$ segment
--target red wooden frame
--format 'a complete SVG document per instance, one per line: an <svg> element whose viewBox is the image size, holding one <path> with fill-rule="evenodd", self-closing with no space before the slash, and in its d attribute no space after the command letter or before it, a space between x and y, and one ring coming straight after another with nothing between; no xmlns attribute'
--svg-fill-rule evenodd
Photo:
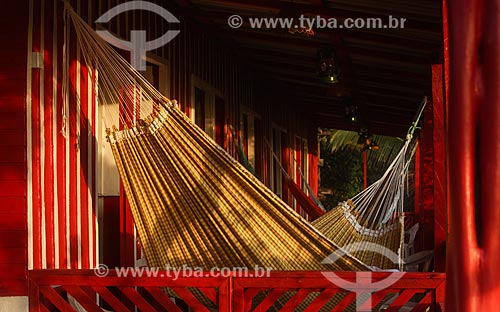
<svg viewBox="0 0 500 312"><path fill-rule="evenodd" d="M72 308L65 297L68 293L89 311L97 311L96 293L117 311L125 311L130 303L136 306L142 311L153 311L157 310L180 311L164 292L167 288L174 291L189 306L197 311L208 311L206 301L216 305L217 311L257 311L266 310L272 306L286 312L302 304L306 304L306 311L317 311L335 296L340 299L332 311L341 311L353 305L356 299L356 293L344 290L327 279L322 271L272 271L264 277L246 277L233 274L226 277L210 276L209 272L204 272L203 277L185 276L181 275L177 278L165 271L157 271L156 276L130 277L118 277L115 270L110 270L108 275L103 277L96 276L93 270L37 270L29 272L30 312L50 310L51 306L66 312ZM363 307L368 309L385 304L387 311L398 311L401 307L411 305L414 311L442 311L444 299L445 275L437 273L406 273L388 288L372 293L368 288L364 294L371 295L371 301L366 301ZM345 280L355 281L359 272L336 272L337 276ZM390 273L384 272L372 272L372 282L386 279ZM206 298L201 300L200 291ZM392 294L392 301L387 296ZM191 290L197 288L198 293Z"/></svg>
<svg viewBox="0 0 500 312"><path fill-rule="evenodd" d="M335 296L341 297L345 295L335 306L332 311L343 311L356 302L356 293L345 290L333 283L324 276L325 272L317 271L272 271L269 276L259 278L249 277L233 277L233 311L264 311L276 303L281 298L283 301L283 294L288 293L289 300L278 304L283 305L280 310L287 311L300 305L312 293L319 293L313 300L308 302L305 311L318 311ZM423 273L404 273L403 277L387 288L371 294L371 306L365 306L361 307L363 311L370 310L379 304L387 294L397 294L396 299L391 303L387 302L387 311L397 311L412 299L415 306L412 311L424 311L428 308L432 311L442 311L444 302L445 274ZM335 272L338 277L345 280L355 281L359 272ZM372 281L377 282L385 279L392 273L382 272L372 272ZM260 303L255 307L256 303L251 301L263 293L267 294L265 298L259 298ZM367 290L365 294L369 295L371 291Z"/></svg>
<svg viewBox="0 0 500 312"><path fill-rule="evenodd" d="M159 271L157 277L118 277L115 270L110 270L108 275L101 277L96 275L93 270L37 270L29 272L29 294L30 298L29 307L30 312L39 311L50 311L52 306L61 311L74 311L67 298L68 293L88 311L102 311L97 303L96 294L116 311L130 311L128 305L136 306L142 311L181 311L164 292L167 287L174 292L189 306L197 311L209 311L201 301L200 297L196 298L188 288L196 288L212 305L216 305L220 311L231 311L231 295L230 279L223 277L175 277L173 273L169 275L164 271Z"/></svg>

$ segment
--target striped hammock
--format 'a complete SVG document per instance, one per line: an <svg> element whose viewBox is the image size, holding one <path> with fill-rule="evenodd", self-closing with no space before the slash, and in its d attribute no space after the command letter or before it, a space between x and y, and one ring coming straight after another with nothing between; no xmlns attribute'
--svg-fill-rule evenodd
<svg viewBox="0 0 500 312"><path fill-rule="evenodd" d="M184 265L208 270L214 267L253 267L257 265L275 270L370 270L372 265L381 268L395 268L400 264L385 255L384 249L397 253L401 248L402 224L397 216L400 211L401 189L394 190L394 185L399 187L402 174L407 166L400 158L383 180L363 196L321 217L313 224L305 220L220 147L169 100L162 95L68 6L65 11L67 19L71 20L87 67L95 69L99 73L98 98L108 124L108 137L148 264L152 267L180 267ZM347 253L339 248L354 242L375 242L384 248L378 250L361 250ZM110 124L106 116L118 116L122 126L120 130ZM390 203L390 207L381 209L376 198L382 198L381 203ZM383 192L388 187L393 188L388 199ZM395 185L386 177L394 177ZM336 261L324 261L329 257Z"/></svg>

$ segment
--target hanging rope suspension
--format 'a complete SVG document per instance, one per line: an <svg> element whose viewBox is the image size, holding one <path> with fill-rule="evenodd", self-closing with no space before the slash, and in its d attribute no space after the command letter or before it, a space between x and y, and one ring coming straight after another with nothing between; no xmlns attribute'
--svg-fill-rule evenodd
<svg viewBox="0 0 500 312"><path fill-rule="evenodd" d="M334 264L321 264L324 259L338 250L338 246L303 219L221 148L169 100L152 87L128 62L119 55L67 6L66 13L75 29L86 65L99 73L98 86L98 99L103 109L110 143L145 253L149 265L154 267L183 266L199 267L207 270L214 267L253 267L258 265L276 270L368 270L367 266L349 255L341 257ZM115 119L119 119L120 127L112 126Z"/></svg>
<svg viewBox="0 0 500 312"><path fill-rule="evenodd" d="M145 253L149 265L154 267L187 266L209 269L215 267L252 267L258 265L276 270L369 270L369 265L384 268L395 268L394 262L384 255L383 248L377 252L362 250L346 255L338 249L352 242L376 243L393 251L401 244L403 227L394 220L401 220L404 185L403 181L408 169L408 155L412 132L399 155L382 178L360 194L317 220L314 224L308 223L220 147L169 100L160 93L66 4L65 17L72 22L86 66L98 73L98 87L95 91L102 109L108 137ZM331 264L321 264L332 253L339 256L337 261Z"/></svg>
<svg viewBox="0 0 500 312"><path fill-rule="evenodd" d="M413 137L427 102L426 96L420 106L417 116L409 129L403 146L380 179L352 198L343 202L326 214L312 222L315 227L340 246L344 246L356 243L359 250L351 253L363 262L381 268L390 267L389 258L380 255L390 251L398 255L398 269L403 270L403 260L405 256L403 252L404 236L404 216L403 212L408 170L416 148L416 142ZM367 246L371 244L378 244L385 247L374 253Z"/></svg>

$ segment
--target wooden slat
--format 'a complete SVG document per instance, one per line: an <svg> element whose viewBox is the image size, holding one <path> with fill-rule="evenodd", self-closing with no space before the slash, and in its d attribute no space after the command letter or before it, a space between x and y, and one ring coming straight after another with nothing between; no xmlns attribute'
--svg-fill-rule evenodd
<svg viewBox="0 0 500 312"><path fill-rule="evenodd" d="M191 292L186 289L182 287L172 287L172 290L187 304L192 308L193 308L197 311L204 311L208 312L209 310L201 303L198 300Z"/></svg>
<svg viewBox="0 0 500 312"><path fill-rule="evenodd" d="M415 294L419 292L423 292L425 290L420 290L416 289L414 290L410 290L406 289L401 292L398 296L389 306L386 310L388 312L396 312L408 302Z"/></svg>
<svg viewBox="0 0 500 312"><path fill-rule="evenodd" d="M432 304L433 300L432 301L433 293L432 291L429 291L417 304L412 310L412 312L421 312L426 311L428 307Z"/></svg>
<svg viewBox="0 0 500 312"><path fill-rule="evenodd" d="M101 298L115 310L118 311L127 311L128 309L124 304L111 293L106 287L100 286L95 286L97 287L92 287L101 297Z"/></svg>
<svg viewBox="0 0 500 312"><path fill-rule="evenodd" d="M26 248L21 247L18 247L14 248L5 248L1 249L0 256L0 263L9 264L9 263L13 263L24 264L26 261L27 255L26 257L25 251L26 253Z"/></svg>
<svg viewBox="0 0 500 312"><path fill-rule="evenodd" d="M371 297L369 301L365 301L358 309L362 311L367 310L374 310L375 307L379 304L381 300L385 298L387 294L392 293L394 293L394 291L387 290L383 291L379 291L371 294Z"/></svg>
<svg viewBox="0 0 500 312"><path fill-rule="evenodd" d="M350 305L356 300L356 296L357 294L353 292L349 292L334 308L333 311L345 311L349 305Z"/></svg>
<svg viewBox="0 0 500 312"><path fill-rule="evenodd" d="M342 293L339 290L335 289L325 289L314 299L312 303L308 305L308 307L303 311L306 312L314 312L320 310L334 295Z"/></svg>
<svg viewBox="0 0 500 312"><path fill-rule="evenodd" d="M2 91L2 97L14 97L18 96L24 92L24 88L26 85L26 80L24 79L3 79L5 80L0 80L0 87ZM5 50L10 50L8 49L2 49Z"/></svg>
<svg viewBox="0 0 500 312"><path fill-rule="evenodd" d="M40 291L45 298L47 299L61 311L64 312L71 311L75 311L68 302L63 299L52 287L48 286L40 286Z"/></svg>
<svg viewBox="0 0 500 312"><path fill-rule="evenodd" d="M88 296L80 287L76 286L63 286L74 299L80 304L89 312L102 312L102 310L91 297Z"/></svg>
<svg viewBox="0 0 500 312"><path fill-rule="evenodd" d="M24 113L10 113L8 118L3 119L1 123L0 124L0 130L8 130L21 129L26 126L25 125L25 120L26 118Z"/></svg>
<svg viewBox="0 0 500 312"><path fill-rule="evenodd" d="M27 235L26 231L21 230L19 231L0 231L0 248L24 248L26 251L27 241ZM23 253L25 252L24 250Z"/></svg>
<svg viewBox="0 0 500 312"><path fill-rule="evenodd" d="M24 96L19 96L19 94L9 97L5 96L4 94L0 95L0 112L7 114L8 113L15 113L26 112L26 100ZM19 125L20 130L23 130L21 125Z"/></svg>
<svg viewBox="0 0 500 312"><path fill-rule="evenodd" d="M215 289L211 288L198 288L212 303L217 304L217 292Z"/></svg>
<svg viewBox="0 0 500 312"><path fill-rule="evenodd" d="M27 181L0 181L0 195L1 197L10 196L26 196ZM2 139L2 136L0 133L0 143Z"/></svg>
<svg viewBox="0 0 500 312"><path fill-rule="evenodd" d="M273 289L260 304L256 307L255 311L268 311L282 295L288 291L287 289Z"/></svg>
<svg viewBox="0 0 500 312"><path fill-rule="evenodd" d="M27 226L27 219L26 214L21 213L17 213L9 214L0 213L0 230L5 231L16 231L25 230ZM1 183L0 186L1 188Z"/></svg>
<svg viewBox="0 0 500 312"><path fill-rule="evenodd" d="M293 311L295 307L299 306L302 301L312 292L308 289L300 289L296 294L295 293L291 299L280 309L283 311Z"/></svg>
<svg viewBox="0 0 500 312"><path fill-rule="evenodd" d="M26 207L27 203L25 198L21 197L0 197L0 214L13 214L11 213L25 214L26 212ZM0 240L1 238L3 236L0 236Z"/></svg>
<svg viewBox="0 0 500 312"><path fill-rule="evenodd" d="M24 274L17 276L4 277L0 277L0 297L9 296L26 296L28 293L28 287L25 275Z"/></svg>
<svg viewBox="0 0 500 312"><path fill-rule="evenodd" d="M142 311L149 312L155 312L156 310L139 294L136 291L133 287L118 287L119 290Z"/></svg>
<svg viewBox="0 0 500 312"><path fill-rule="evenodd" d="M27 269L24 263L0 263L0 282L3 278L4 279L25 278L27 273Z"/></svg>
<svg viewBox="0 0 500 312"><path fill-rule="evenodd" d="M264 290L257 288L253 288L255 289L248 289L245 291L244 292L244 299L241 301L244 302L245 312L247 312L251 310L252 306L253 298L259 293Z"/></svg>
<svg viewBox="0 0 500 312"><path fill-rule="evenodd" d="M164 307L167 311L181 312L182 310L174 304L174 302L162 291L158 288L152 287L145 287L145 288L149 294L150 293L158 303Z"/></svg>
<svg viewBox="0 0 500 312"><path fill-rule="evenodd" d="M7 164L0 164L0 181L25 180L26 180L26 169L25 164L21 164L9 163Z"/></svg>

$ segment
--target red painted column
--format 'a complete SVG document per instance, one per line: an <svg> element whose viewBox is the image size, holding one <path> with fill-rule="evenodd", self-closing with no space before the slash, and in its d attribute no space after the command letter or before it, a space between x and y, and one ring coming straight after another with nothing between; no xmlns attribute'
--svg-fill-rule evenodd
<svg viewBox="0 0 500 312"><path fill-rule="evenodd" d="M434 104L431 99L426 105L423 116L424 119L423 126L421 133L420 148L421 174L421 192L422 206L417 219L420 224L419 236L422 250L430 250L434 249L434 210L435 206L434 189L434 155L433 130L434 126L433 113L433 108Z"/></svg>
<svg viewBox="0 0 500 312"><path fill-rule="evenodd" d="M500 169L500 91L499 85L500 77L500 5L499 1L477 1L457 0L449 3L450 57L450 84L448 150L450 231L447 252L447 284L446 307L448 311L498 311L498 298L500 298L500 267L497 262L500 257Z"/></svg>
<svg viewBox="0 0 500 312"><path fill-rule="evenodd" d="M295 153L294 157L295 157L296 166L301 166L302 162L302 156L303 158L302 151L302 142L300 138L299 137L295 137ZM299 168L296 168L295 177L295 181L299 188L302 188L302 180ZM296 204L295 209L297 213L301 214L302 209L298 201L296 201ZM304 168L300 168L301 171Z"/></svg>
<svg viewBox="0 0 500 312"><path fill-rule="evenodd" d="M433 127L432 131L433 145L433 192L434 214L434 259L435 271L440 272L445 272L445 269L447 225L446 187L447 181L445 171L445 109L443 87L443 64L432 65L432 109Z"/></svg>
<svg viewBox="0 0 500 312"><path fill-rule="evenodd" d="M418 246L423 250L434 250L435 253L434 258L435 270L441 272L445 272L445 253L447 226L446 185L445 162L445 115L443 85L443 65L436 64L432 66L432 100L427 105L424 112L424 123L421 135L419 154L417 156L420 167L419 181L417 181L419 189L415 199L422 200L420 206L415 208L418 214L417 218L420 223L420 232L418 242Z"/></svg>
<svg viewBox="0 0 500 312"><path fill-rule="evenodd" d="M418 142L415 153L414 160L414 218L412 221L410 218L410 222L419 222L419 216L421 215L423 207L422 179L422 162L420 154L421 146L420 140L421 139L417 138ZM422 239L418 232L414 244L416 250L422 250ZM410 223L409 226L413 226L413 223Z"/></svg>
<svg viewBox="0 0 500 312"><path fill-rule="evenodd" d="M309 132L308 142L309 146L308 145L309 155L309 184L316 197L318 194L318 187L319 181L318 172L318 162L319 150L318 135L317 128L311 126L311 130Z"/></svg>

